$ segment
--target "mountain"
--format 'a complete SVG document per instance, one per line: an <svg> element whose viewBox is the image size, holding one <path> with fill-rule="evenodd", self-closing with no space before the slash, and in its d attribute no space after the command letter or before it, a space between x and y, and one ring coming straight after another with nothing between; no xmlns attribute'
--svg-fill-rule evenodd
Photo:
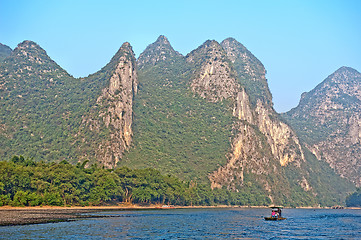
<svg viewBox="0 0 361 240"><path fill-rule="evenodd" d="M124 156L120 164L139 168L152 167L159 169L164 173L174 174L184 179L202 182L210 182L213 189L227 188L240 193L242 199L253 195L262 205L273 201L280 204L291 202L296 205L315 203L319 200L324 204L330 204L343 198L343 192L351 190L351 185L339 178L325 162L315 162L315 157L302 145L297 135L281 118L273 109L272 98L265 76L265 69L261 62L241 44L232 38L224 40L221 44L213 40L207 41L184 57L175 52L166 38L162 36L154 43L149 45L137 60L141 66L138 72L139 92L135 99L134 112L134 144ZM333 196L328 201L331 191ZM333 183L340 187L334 187Z"/></svg>
<svg viewBox="0 0 361 240"><path fill-rule="evenodd" d="M347 67L342 67L326 78L322 83L309 92L303 93L300 102L298 106L283 115L301 137L308 144L308 148L315 154L319 160L323 160L329 163L332 168L341 176L350 180L356 184L356 186L361 186L361 157L360 159L361 148L361 74L354 69Z"/></svg>
<svg viewBox="0 0 361 240"><path fill-rule="evenodd" d="M262 63L246 48L239 42L232 38L228 38L221 42L221 46L223 47L226 52L228 58L232 63L237 71L238 76L239 80L244 87L247 91L251 102L254 107L257 103L257 98L263 102L268 105L272 105L272 96L269 90L267 81L265 77L266 71Z"/></svg>
<svg viewBox="0 0 361 240"><path fill-rule="evenodd" d="M226 188L245 193L250 192L258 198L270 199L271 202L281 204L292 202L297 205L309 204L317 198L324 205L328 199L324 192L334 192L337 197L343 190L339 188L334 189L316 182L335 181L346 189L350 189L347 183L340 181L338 176L325 164L315 164L313 157L303 146L295 132L283 121L273 108L272 99L265 76L265 70L263 66L244 46L233 39L229 38L218 44L214 42L206 42L206 46L211 60L203 63L199 77L192 82L191 87L195 80L208 91L210 89L214 97L205 96L206 99L220 101L219 92L212 90L215 86L217 90L223 87L221 79L227 79L225 84L231 104L231 109L234 120L232 126L234 134L231 138L231 148L227 156L227 163L208 175L213 188ZM197 59L190 53L191 59ZM219 79L213 83L212 79ZM197 64L196 60L192 65Z"/></svg>
<svg viewBox="0 0 361 240"><path fill-rule="evenodd" d="M140 55L137 61L137 65L139 70L141 70L145 67L148 66L153 66L159 63L160 62L167 62L168 64L172 64L178 61L176 60L182 57L182 56L179 52L175 51L165 36L162 35L158 37L158 38L154 43L149 45Z"/></svg>
<svg viewBox="0 0 361 240"><path fill-rule="evenodd" d="M7 46L0 43L0 63L7 57L11 54L12 50L11 48Z"/></svg>
<svg viewBox="0 0 361 240"><path fill-rule="evenodd" d="M115 167L122 157L124 152L130 147L132 141L133 131L132 127L133 117L133 100L138 90L138 84L136 66L136 60L132 49L129 43L124 43L108 65L104 67L105 68L84 80L87 82L98 82L106 80L107 84L101 91L101 93L91 107L88 114L82 116L82 126L86 133L90 129L93 139L86 139L95 151L95 158L106 167L111 168Z"/></svg>
<svg viewBox="0 0 361 240"><path fill-rule="evenodd" d="M132 92L136 87L123 86L127 80L137 82L131 72L134 67L135 57L129 44L124 44L108 64L98 72L86 78L76 79L71 76L51 59L41 47L35 43L30 41L21 42L17 47L0 67L0 92L1 104L0 108L1 118L0 138L3 146L0 151L1 156L8 158L16 154L20 154L32 157L38 160L55 161L67 160L74 163L88 159L92 162L97 161L107 166L114 166L114 162L122 150L114 150L114 145L121 144L119 138L123 138L123 135L132 135L129 131L125 133L131 123L127 107L131 104Z"/></svg>
<svg viewBox="0 0 361 240"><path fill-rule="evenodd" d="M139 90L134 103L134 132L133 145L125 155L120 164L139 168L150 167L160 169L165 173L179 176L186 180L207 181L207 174L215 169L219 165L226 164L226 155L229 149L229 138L231 134L232 120L232 115L225 106L229 103L217 104L205 101L189 89L189 80L193 74L194 67L186 61L185 57L174 51L166 37L160 36L156 42L148 46L139 57L137 61L141 66L138 72Z"/></svg>
<svg viewBox="0 0 361 240"><path fill-rule="evenodd" d="M67 88L72 87L69 83L71 76L47 56L45 51L35 43L30 41L24 41L18 45L0 66L0 94L1 102L0 111L1 115L0 132L0 136L2 144L0 151L2 156L9 157L17 152L37 157L44 154L49 155L51 150L55 149L60 150L58 145L53 143L55 135L63 136L64 118L62 118L63 108L65 102L69 102L64 95Z"/></svg>
<svg viewBox="0 0 361 240"><path fill-rule="evenodd" d="M163 174L171 174L191 183L190 187L205 184L212 187L215 193L221 193L226 189L233 191L232 202L253 205L281 204L289 206L312 205L332 205L344 201L346 193L353 190L353 185L338 176L326 161L317 159L303 139L304 135L298 133L273 109L272 96L269 90L263 64L248 50L232 37L220 42L208 40L185 56L174 50L166 36L160 36L156 41L148 46L137 60L129 43L124 43L106 66L85 78L74 78L52 60L40 46L30 41L25 41L17 46L0 66L0 139L1 143L0 156L9 159L12 155L19 154L50 162L66 160L75 164L89 159L88 165L97 163L107 168L123 166L134 168L156 168Z"/></svg>

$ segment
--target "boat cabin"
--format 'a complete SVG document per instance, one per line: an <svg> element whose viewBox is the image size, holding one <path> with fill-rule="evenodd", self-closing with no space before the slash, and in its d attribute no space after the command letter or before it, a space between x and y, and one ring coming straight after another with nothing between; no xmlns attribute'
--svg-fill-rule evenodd
<svg viewBox="0 0 361 240"><path fill-rule="evenodd" d="M280 206L270 206L271 210L272 208L271 217L265 217L265 220L282 220L287 219L282 217L282 208L284 207Z"/></svg>

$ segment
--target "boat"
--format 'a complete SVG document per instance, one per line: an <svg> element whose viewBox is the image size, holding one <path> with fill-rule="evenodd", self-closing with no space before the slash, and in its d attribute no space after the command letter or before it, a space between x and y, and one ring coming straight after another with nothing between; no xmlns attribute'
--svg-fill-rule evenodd
<svg viewBox="0 0 361 240"><path fill-rule="evenodd" d="M160 209L172 209L176 207L173 205L163 205L155 208Z"/></svg>
<svg viewBox="0 0 361 240"><path fill-rule="evenodd" d="M275 221L284 220L288 218L280 217L264 217L266 221Z"/></svg>
<svg viewBox="0 0 361 240"><path fill-rule="evenodd" d="M330 208L332 209L344 209L344 207L342 206L337 205L332 207Z"/></svg>
<svg viewBox="0 0 361 240"><path fill-rule="evenodd" d="M280 206L270 206L270 207L272 210L271 216L269 217L265 217L263 218L267 221L276 221L288 219L283 217L282 216L282 208L284 207Z"/></svg>

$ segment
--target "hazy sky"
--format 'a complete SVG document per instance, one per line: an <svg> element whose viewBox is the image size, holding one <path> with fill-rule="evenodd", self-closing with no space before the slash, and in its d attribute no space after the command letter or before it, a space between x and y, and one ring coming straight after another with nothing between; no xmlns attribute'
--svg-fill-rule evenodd
<svg viewBox="0 0 361 240"><path fill-rule="evenodd" d="M75 77L86 76L98 70L106 64L125 41L130 42L137 57L150 44L161 34L168 38L175 50L185 55L210 38L219 42L228 37L233 37L247 47L264 65L267 71L267 77L277 112L283 112L297 106L301 93L312 89L341 66L350 66L361 72L361 0L325 0L243 1L239 0L229 1L225 0L209 1L186 0L146 1L112 1L108 0L92 1L63 0L59 1L39 0L0 0L0 42L9 46L13 49L24 40L33 40L45 49L50 57Z"/></svg>

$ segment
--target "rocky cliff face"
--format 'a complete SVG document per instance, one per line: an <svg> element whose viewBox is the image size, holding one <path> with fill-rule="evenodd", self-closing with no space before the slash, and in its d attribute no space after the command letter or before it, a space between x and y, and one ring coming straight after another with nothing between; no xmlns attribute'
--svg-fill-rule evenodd
<svg viewBox="0 0 361 240"><path fill-rule="evenodd" d="M195 66L194 76L191 82L191 87L192 91L198 94L202 97L212 102L222 101L223 99L234 98L240 87L235 78L235 72L231 67L227 58L226 58L224 49L215 41L207 41L197 49L188 54L186 57L187 62Z"/></svg>
<svg viewBox="0 0 361 240"><path fill-rule="evenodd" d="M257 100L261 100L267 105L272 106L272 96L269 90L267 81L265 77L266 71L262 63L247 49L239 42L232 38L227 38L221 42L221 45L226 52L227 56L232 63L234 68L237 72L239 82L246 90L250 98L252 104L254 107L257 103Z"/></svg>
<svg viewBox="0 0 361 240"><path fill-rule="evenodd" d="M278 160L282 166L286 165L290 162L296 161L299 166L300 162L305 160L304 157L303 151L299 142L298 138L292 129L285 123L274 117L277 116L273 109L265 106L259 101L257 105L256 112L258 116L258 125L260 130L266 137L268 142L271 147L272 153L274 157Z"/></svg>
<svg viewBox="0 0 361 240"><path fill-rule="evenodd" d="M299 166L300 161L304 161L304 155L297 136L286 123L282 122L273 108L272 99L265 76L266 71L262 63L240 43L234 39L228 38L221 43L227 54L230 60L233 64L238 76L239 82L245 90L239 91L235 104L235 109L234 114L241 120L247 120L250 124L254 124L258 126L260 131L266 136L268 144L270 145L273 156L284 166L288 163L293 161L297 161ZM251 96L253 103L248 100ZM253 108L253 114L251 110Z"/></svg>
<svg viewBox="0 0 361 240"><path fill-rule="evenodd" d="M265 71L263 66L244 46L232 39L228 39L222 42L222 46L215 41L208 41L186 56L187 61L196 67L189 86L193 92L209 101L216 102L227 99L233 103L233 114L237 119L234 124L233 128L237 133L232 142L232 146L227 163L209 176L212 186L219 188L224 186L235 190L242 186L245 173L257 175L264 188L271 192L270 182L262 178L262 174L281 173L281 167L293 162L298 166L305 161L302 148L296 135L287 124L281 121L271 105L271 98L265 78ZM254 105L250 102L249 92L255 91L253 81L265 94L251 96L257 105ZM304 176L302 182L308 182ZM301 187L306 185L300 183Z"/></svg>
<svg viewBox="0 0 361 240"><path fill-rule="evenodd" d="M265 175L266 172L272 174L279 173L279 168L272 157L265 153L264 149L270 150L269 146L260 138L256 128L245 122L238 122L234 127L238 132L237 136L233 139L231 151L226 165L219 168L209 176L212 188L220 188L224 186L230 189L239 190L244 186L244 176L245 172L251 173L260 176ZM268 182L261 180L264 187L268 186Z"/></svg>
<svg viewBox="0 0 361 240"><path fill-rule="evenodd" d="M124 43L113 59L117 63L110 77L108 87L104 88L101 95L97 99L96 104L92 109L92 114L90 114L96 118L84 117L83 123L86 123L91 131L99 132L102 127L109 129L109 138L103 139L101 144L97 146L96 154L98 161L102 163L105 167L111 168L115 167L122 157L124 152L129 148L132 141L132 137L133 133L132 129L133 117L133 100L138 90L138 84L136 68L136 63L133 51L129 43Z"/></svg>
<svg viewBox="0 0 361 240"><path fill-rule="evenodd" d="M342 67L332 74L310 92L303 94L298 106L285 114L283 115L292 125L308 144L309 148L318 158L327 161L336 172L342 176L354 182L357 186L361 186L361 160L360 156L361 150L360 140L361 96L361 74L352 68Z"/></svg>

